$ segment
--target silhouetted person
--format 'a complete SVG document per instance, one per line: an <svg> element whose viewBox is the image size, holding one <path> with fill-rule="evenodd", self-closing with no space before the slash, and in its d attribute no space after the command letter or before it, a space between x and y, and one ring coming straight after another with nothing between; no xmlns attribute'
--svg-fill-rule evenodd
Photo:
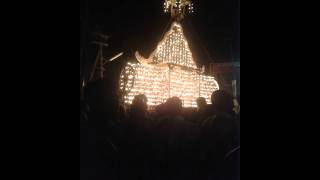
<svg viewBox="0 0 320 180"><path fill-rule="evenodd" d="M148 179L145 177L147 171L144 169L147 167L146 163L149 151L149 127L150 119L148 115L147 107L147 98L144 94L140 94L135 96L133 100L130 108L129 115L128 119L124 123L124 139L125 137L123 149L124 160L122 164L126 167L127 172L122 174L125 175L124 179L128 178L133 179L141 180L142 179Z"/></svg>
<svg viewBox="0 0 320 180"><path fill-rule="evenodd" d="M191 145L191 140L190 136L192 136L194 130L192 129L193 127L192 123L188 122L183 118L182 113L182 101L177 97L173 97L168 99L164 105L160 106L163 108L163 117L160 118L159 123L156 128L158 137L157 141L159 142L157 150L159 161L162 165L162 167L158 167L164 169L159 173L163 174L167 173L163 179L186 179L191 171L192 167L189 163L191 163L190 159L191 155L189 146Z"/></svg>
<svg viewBox="0 0 320 180"><path fill-rule="evenodd" d="M130 118L142 118L146 116L147 112L147 98L144 94L140 94L135 96L130 107L129 119Z"/></svg>
<svg viewBox="0 0 320 180"><path fill-rule="evenodd" d="M198 109L198 113L200 110L200 112L205 110L207 105L206 100L205 98L201 97L197 98L196 101Z"/></svg>
<svg viewBox="0 0 320 180"><path fill-rule="evenodd" d="M181 117L182 107L182 101L177 97L171 97L173 98L169 98L166 102L166 105L167 111L166 111L168 116L177 118L180 117Z"/></svg>
<svg viewBox="0 0 320 180"><path fill-rule="evenodd" d="M234 110L236 114L236 118L240 121L240 96L234 99L234 103L235 105Z"/></svg>
<svg viewBox="0 0 320 180"><path fill-rule="evenodd" d="M202 97L200 97L196 99L197 106L197 110L193 117L193 122L197 124L197 125L201 125L201 124L204 120L204 119L210 115L211 111L211 109L209 109L209 107L206 102L206 99Z"/></svg>
<svg viewBox="0 0 320 180"><path fill-rule="evenodd" d="M233 110L233 97L226 92L222 90L214 91L211 97L214 114L210 117L205 120L202 125L203 131L204 149L208 151L205 154L207 161L208 167L213 167L208 171L210 171L210 175L214 177L214 179L222 179L227 180L231 177L230 173L236 173L236 171L230 172L230 166L234 165L238 162L229 162L225 159L229 154L240 147L240 126L239 122L235 117ZM229 174L225 173L228 172Z"/></svg>
<svg viewBox="0 0 320 180"><path fill-rule="evenodd" d="M167 136L174 137L175 137L174 134L178 131L174 129L179 128L181 127L177 124L181 124L184 123L184 120L181 114L182 110L182 101L177 97L172 97L171 99L170 97L162 107L162 117L159 118L157 130L158 129L162 135L162 136L169 137Z"/></svg>
<svg viewBox="0 0 320 180"><path fill-rule="evenodd" d="M115 162L116 152L113 148L111 144L116 144L115 140L117 136L116 133L118 132L117 125L114 123L115 119L112 113L114 109L114 105L117 99L113 93L113 89L108 88L108 84L101 80L97 80L97 81L87 84L85 91L85 98L90 108L90 110L87 114L88 121L85 123L85 127L81 127L80 132L81 136L80 137L81 146L80 151L81 156L80 161L81 172L81 176L86 180L85 176L91 176L91 179L106 179L107 177L114 176L110 169L114 166L113 162Z"/></svg>
<svg viewBox="0 0 320 180"><path fill-rule="evenodd" d="M148 117L147 113L147 98L145 95L141 94L135 96L130 107L128 119L126 120L125 125L126 129L125 129L129 136L133 137L134 136L142 136L142 135L145 131Z"/></svg>

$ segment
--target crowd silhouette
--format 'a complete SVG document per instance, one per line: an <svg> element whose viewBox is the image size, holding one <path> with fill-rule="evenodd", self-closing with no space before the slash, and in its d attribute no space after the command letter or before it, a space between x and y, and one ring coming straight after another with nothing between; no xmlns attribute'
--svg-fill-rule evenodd
<svg viewBox="0 0 320 180"><path fill-rule="evenodd" d="M117 108L122 106L115 106L106 110L106 103L116 102L117 98L111 97L94 99L90 102L80 104L80 118L81 122L80 135L80 179L140 180L240 180L240 111L234 111L234 98L223 90L214 91L211 97L211 105L207 104L205 99L201 97L196 100L198 109L183 109L181 100L177 97L171 97L166 102L155 107L152 111L148 110L147 97L142 94L135 96L129 109Z"/></svg>

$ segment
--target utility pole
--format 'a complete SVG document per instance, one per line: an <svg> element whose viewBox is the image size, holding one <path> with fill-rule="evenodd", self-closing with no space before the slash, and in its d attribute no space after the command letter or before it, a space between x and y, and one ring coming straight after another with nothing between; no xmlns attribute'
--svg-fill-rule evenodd
<svg viewBox="0 0 320 180"><path fill-rule="evenodd" d="M90 74L89 81L93 81L95 77L95 73L96 75L98 72L98 77L99 79L103 79L104 77L104 73L105 69L104 67L107 63L112 61L118 58L123 55L123 52L119 53L116 55L108 59L105 58L103 52L103 48L108 46L110 45L105 42L106 41L110 38L110 36L100 33L94 33L97 37L98 35L99 40L91 42L94 44L99 46L97 56Z"/></svg>

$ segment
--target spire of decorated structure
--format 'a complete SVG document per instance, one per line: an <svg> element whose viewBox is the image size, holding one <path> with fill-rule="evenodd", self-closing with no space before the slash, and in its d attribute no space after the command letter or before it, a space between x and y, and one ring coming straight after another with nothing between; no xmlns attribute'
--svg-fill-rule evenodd
<svg viewBox="0 0 320 180"><path fill-rule="evenodd" d="M141 62L147 62L155 64L173 64L183 66L190 68L197 68L196 64L195 63L187 41L183 33L183 32L182 28L180 24L176 22L174 22L169 30L164 36L164 37L158 44L155 50L153 51L148 59L143 58L137 51L136 58Z"/></svg>

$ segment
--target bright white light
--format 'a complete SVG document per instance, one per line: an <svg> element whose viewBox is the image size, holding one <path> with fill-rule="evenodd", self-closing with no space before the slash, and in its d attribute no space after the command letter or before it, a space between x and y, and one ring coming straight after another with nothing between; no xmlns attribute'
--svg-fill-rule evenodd
<svg viewBox="0 0 320 180"><path fill-rule="evenodd" d="M120 53L116 55L110 59L109 60L110 63L112 61L123 55L123 52Z"/></svg>

